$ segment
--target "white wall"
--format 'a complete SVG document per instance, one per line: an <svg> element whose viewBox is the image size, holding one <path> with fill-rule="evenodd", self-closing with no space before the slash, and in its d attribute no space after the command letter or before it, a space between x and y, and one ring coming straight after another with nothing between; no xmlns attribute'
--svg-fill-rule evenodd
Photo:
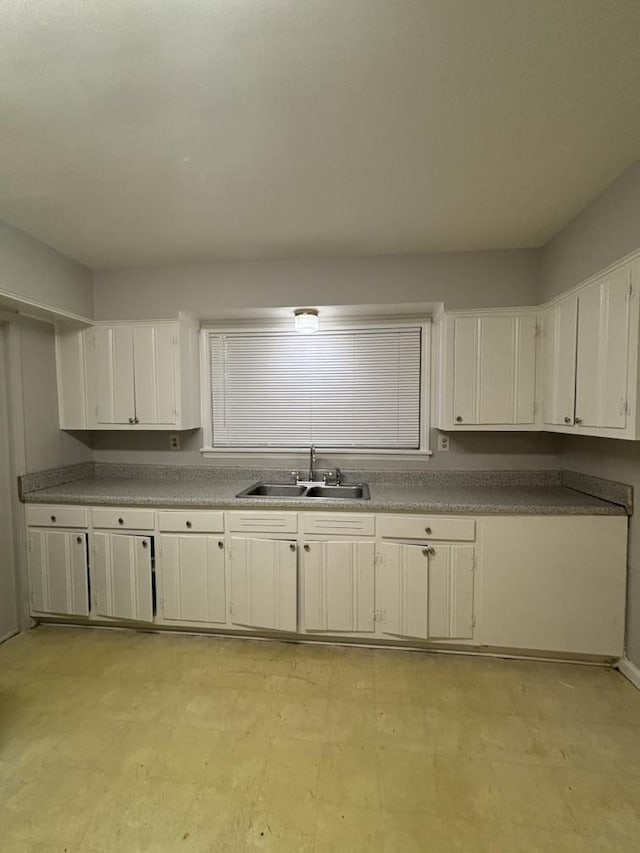
<svg viewBox="0 0 640 853"><path fill-rule="evenodd" d="M0 219L0 291L88 318L93 318L92 272L87 267L63 255Z"/></svg>
<svg viewBox="0 0 640 853"><path fill-rule="evenodd" d="M640 247L640 160L592 202L545 246L541 254L541 302L551 298Z"/></svg>
<svg viewBox="0 0 640 853"><path fill-rule="evenodd" d="M69 433L62 431L58 428L58 407L54 339L54 328L42 321L19 321L19 340L23 393L26 472L32 472L90 460L92 456L91 449Z"/></svg>
<svg viewBox="0 0 640 853"><path fill-rule="evenodd" d="M8 381L5 326L0 323L0 641L18 631L18 617L16 571L14 551L13 520L13 507L15 496L13 489L13 479L11 475L8 409Z"/></svg>
<svg viewBox="0 0 640 853"><path fill-rule="evenodd" d="M542 255L542 269L541 290L544 298L549 298L565 290L621 257L640 247L640 161L616 181L611 187L595 200L545 246ZM562 464L566 468L634 485L636 504L640 501L640 443L617 440L568 436L564 438ZM627 641L629 657L640 667L640 510L630 520L628 614L628 630Z"/></svg>
<svg viewBox="0 0 640 853"><path fill-rule="evenodd" d="M534 250L512 250L421 255L305 260L236 262L103 271L94 275L95 319L142 319L175 317L179 310L191 311L210 319L228 310L283 306L328 305L377 305L442 301L450 308L503 306L535 304L538 296L539 254Z"/></svg>

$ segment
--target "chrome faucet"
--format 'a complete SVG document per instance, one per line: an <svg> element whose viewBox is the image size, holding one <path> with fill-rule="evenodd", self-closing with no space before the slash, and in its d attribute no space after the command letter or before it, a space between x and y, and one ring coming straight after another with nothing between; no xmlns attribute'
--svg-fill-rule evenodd
<svg viewBox="0 0 640 853"><path fill-rule="evenodd" d="M314 469L316 461L316 452L315 445L311 444L310 448L309 457L309 469L308 476L309 482L314 482L315 471Z"/></svg>

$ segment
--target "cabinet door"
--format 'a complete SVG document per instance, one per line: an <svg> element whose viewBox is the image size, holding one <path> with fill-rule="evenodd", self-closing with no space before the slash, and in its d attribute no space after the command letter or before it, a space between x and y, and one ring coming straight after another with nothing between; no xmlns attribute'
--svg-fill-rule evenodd
<svg viewBox="0 0 640 853"><path fill-rule="evenodd" d="M625 429L627 422L627 383L629 352L629 324L630 300L629 273L627 269L621 269L602 280L595 282L580 292L578 300L578 314L575 422L577 426Z"/></svg>
<svg viewBox="0 0 640 853"><path fill-rule="evenodd" d="M413 545L384 543L379 546L378 574L376 583L377 607L384 613L383 632L397 636L425 639L468 639L473 637L473 592L474 546L446 544L427 545Z"/></svg>
<svg viewBox="0 0 640 853"><path fill-rule="evenodd" d="M122 534L95 533L93 538L94 544L91 576L96 592L97 606L96 611L99 615L116 619L152 622L153 617L152 568L152 541L150 537Z"/></svg>
<svg viewBox="0 0 640 853"><path fill-rule="evenodd" d="M226 624L225 541L219 537L191 534L180 535L162 535L161 540L160 566L162 597L162 611L165 619L174 621L197 622L208 624Z"/></svg>
<svg viewBox="0 0 640 853"><path fill-rule="evenodd" d="M292 632L297 631L297 545L291 541L239 537L231 537L231 577L232 621L234 625Z"/></svg>
<svg viewBox="0 0 640 853"><path fill-rule="evenodd" d="M576 368L576 350L578 305L576 297L569 297L552 306L545 311L543 319L544 401L544 420L545 424L568 425L574 424Z"/></svg>
<svg viewBox="0 0 640 853"><path fill-rule="evenodd" d="M92 365L90 393L94 395L96 420L98 424L121 424L130 423L135 416L133 341L132 327L124 326L104 327L96 326L93 331Z"/></svg>
<svg viewBox="0 0 640 853"><path fill-rule="evenodd" d="M306 631L325 631L341 633L374 631L374 605L375 551L373 542L353 541L312 541L303 545L304 599L304 622Z"/></svg>
<svg viewBox="0 0 640 853"><path fill-rule="evenodd" d="M429 573L428 548L421 545L410 545L390 543L383 543L378 546L378 554L376 584L376 607L384 613L383 632L395 636L428 639L429 591Z"/></svg>
<svg viewBox="0 0 640 853"><path fill-rule="evenodd" d="M173 325L135 326L133 332L133 343L135 382L135 397L137 422L141 424L175 424L177 419L176 384L178 327Z"/></svg>
<svg viewBox="0 0 640 853"><path fill-rule="evenodd" d="M30 528L28 535L28 561L32 610L37 612L84 616L88 616L89 610L86 539L86 533L42 530Z"/></svg>
<svg viewBox="0 0 640 853"><path fill-rule="evenodd" d="M531 314L454 318L453 407L453 422L462 425L513 425L535 423L536 317Z"/></svg>
<svg viewBox="0 0 640 853"><path fill-rule="evenodd" d="M474 545L454 545L436 544L428 549L429 555L429 610L428 614L429 638L456 639L470 639L473 635L473 595Z"/></svg>

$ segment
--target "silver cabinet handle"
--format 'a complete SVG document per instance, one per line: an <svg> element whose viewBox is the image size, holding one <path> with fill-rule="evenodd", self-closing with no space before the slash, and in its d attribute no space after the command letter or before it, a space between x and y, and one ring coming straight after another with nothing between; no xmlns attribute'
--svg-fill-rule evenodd
<svg viewBox="0 0 640 853"><path fill-rule="evenodd" d="M565 416L564 419L564 423L566 424L570 424L571 422L571 418L567 416Z"/></svg>
<svg viewBox="0 0 640 853"><path fill-rule="evenodd" d="M132 424L134 423L134 419L133 417L129 417L128 421L131 425Z"/></svg>
<svg viewBox="0 0 640 853"><path fill-rule="evenodd" d="M124 519L122 518L118 518L118 524L123 525L124 523Z"/></svg>
<svg viewBox="0 0 640 853"><path fill-rule="evenodd" d="M134 419L134 423L137 424L139 423L139 421L138 417L135 417Z"/></svg>
<svg viewBox="0 0 640 853"><path fill-rule="evenodd" d="M434 548L432 546L428 546L428 547L422 549L422 551L423 555L429 557L427 556L433 555L436 553Z"/></svg>
<svg viewBox="0 0 640 853"><path fill-rule="evenodd" d="M427 535L431 535L432 531L432 528L428 526L429 527L425 527L425 532Z"/></svg>
<svg viewBox="0 0 640 853"><path fill-rule="evenodd" d="M148 541L146 540L142 540L142 546L143 548L147 548L148 546Z"/></svg>
<svg viewBox="0 0 640 853"><path fill-rule="evenodd" d="M462 416L457 415L455 419L457 421L455 422L461 423L463 420Z"/></svg>
<svg viewBox="0 0 640 853"><path fill-rule="evenodd" d="M57 517L55 515L51 515L50 518L51 522L55 523L57 521Z"/></svg>
<svg viewBox="0 0 640 853"><path fill-rule="evenodd" d="M219 549L223 549L224 548L224 544L223 541L218 541L218 547Z"/></svg>
<svg viewBox="0 0 640 853"><path fill-rule="evenodd" d="M576 417L575 420L575 424L579 425L582 424L582 419L578 417Z"/></svg>
<svg viewBox="0 0 640 853"><path fill-rule="evenodd" d="M295 551L296 549L296 545L292 543L291 542L290 546L289 546L291 551Z"/></svg>
<svg viewBox="0 0 640 853"><path fill-rule="evenodd" d="M192 522L189 520L186 521L186 526L187 528L191 528L192 526Z"/></svg>
<svg viewBox="0 0 640 853"><path fill-rule="evenodd" d="M309 544L305 544L304 546L304 550L307 552L311 551L310 550L310 546Z"/></svg>
<svg viewBox="0 0 640 853"><path fill-rule="evenodd" d="M79 536L77 536L76 541L78 544L82 544L83 540L83 537Z"/></svg>

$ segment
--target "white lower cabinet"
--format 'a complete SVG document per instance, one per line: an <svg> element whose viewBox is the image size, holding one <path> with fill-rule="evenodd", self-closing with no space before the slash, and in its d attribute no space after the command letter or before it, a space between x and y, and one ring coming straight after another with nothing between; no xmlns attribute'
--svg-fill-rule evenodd
<svg viewBox="0 0 640 853"><path fill-rule="evenodd" d="M130 621L153 622L153 586L152 559L153 540L151 536L117 533L95 532L93 538L91 577L95 594L96 616Z"/></svg>
<svg viewBox="0 0 640 853"><path fill-rule="evenodd" d="M304 589L304 627L307 632L358 633L373 633L375 626L375 547L373 541L356 541L331 540L306 542L303 546L301 563Z"/></svg>
<svg viewBox="0 0 640 853"><path fill-rule="evenodd" d="M293 541L268 538L253 538L235 535L231 540L230 554L231 566L231 621L233 625L273 631L295 632L297 628L297 544Z"/></svg>
<svg viewBox="0 0 640 853"><path fill-rule="evenodd" d="M378 550L376 587L378 607L382 617L382 633L394 636L427 640L434 639L471 639L473 635L473 604L475 549L474 545L441 543L433 544L410 544L382 542Z"/></svg>
<svg viewBox="0 0 640 853"><path fill-rule="evenodd" d="M31 608L32 612L79 616L89 616L89 607L87 552L86 532L53 530L28 528L28 562Z"/></svg>
<svg viewBox="0 0 640 853"><path fill-rule="evenodd" d="M185 534L181 535L161 535L158 568L160 580L160 610L163 620L174 622L201 623L205 625L223 625L227 621L226 588L226 564L224 539L219 536Z"/></svg>

